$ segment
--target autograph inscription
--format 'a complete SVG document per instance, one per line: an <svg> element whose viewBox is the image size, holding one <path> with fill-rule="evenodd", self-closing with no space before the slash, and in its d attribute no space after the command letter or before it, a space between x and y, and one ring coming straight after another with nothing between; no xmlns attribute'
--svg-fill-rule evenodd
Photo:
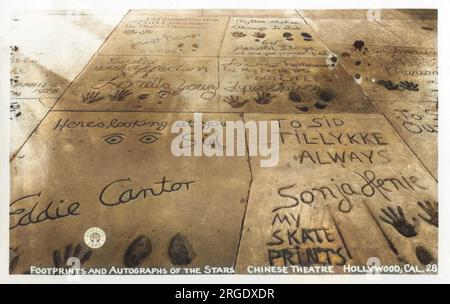
<svg viewBox="0 0 450 304"><path fill-rule="evenodd" d="M176 182L167 180L165 176L159 181L154 183L154 186L147 187L136 190L130 186L126 186L132 182L130 178L120 179L114 181L105 186L101 191L99 195L99 200L102 205L109 206L114 206L127 203L141 199L145 199L149 197L155 197L167 193L181 191L188 191L191 184L196 182L194 181L184 181ZM125 186L127 189L123 190Z"/></svg>

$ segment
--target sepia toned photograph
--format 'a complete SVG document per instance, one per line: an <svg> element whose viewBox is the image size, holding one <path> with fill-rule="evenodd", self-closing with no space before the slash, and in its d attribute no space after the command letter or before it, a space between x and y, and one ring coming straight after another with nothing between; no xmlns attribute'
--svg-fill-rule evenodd
<svg viewBox="0 0 450 304"><path fill-rule="evenodd" d="M24 9L11 11L9 53L9 232L9 275L70 277L96 275L182 276L187 275L287 275L424 275L435 276L439 273L438 120L438 9L424 8L329 9L227 9L152 9L144 9Z"/></svg>

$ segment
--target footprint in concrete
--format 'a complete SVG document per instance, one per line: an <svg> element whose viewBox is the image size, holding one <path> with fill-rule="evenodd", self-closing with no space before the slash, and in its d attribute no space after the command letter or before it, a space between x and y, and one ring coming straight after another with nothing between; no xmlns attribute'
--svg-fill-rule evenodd
<svg viewBox="0 0 450 304"><path fill-rule="evenodd" d="M330 89L325 89L321 91L320 91L318 96L319 98L319 99L314 105L315 108L321 110L325 109L329 104L329 103L333 98L334 100L334 94L332 90Z"/></svg>
<svg viewBox="0 0 450 304"><path fill-rule="evenodd" d="M354 49L360 52L361 52L365 44L365 42L361 40L355 40L353 45Z"/></svg>
<svg viewBox="0 0 450 304"><path fill-rule="evenodd" d="M144 235L140 235L131 243L126 252L124 256L124 262L125 266L130 267L135 267L142 263L142 261L150 255L152 251L152 246L151 241L148 237Z"/></svg>
<svg viewBox="0 0 450 304"><path fill-rule="evenodd" d="M192 248L191 244L185 236L179 233L178 233L171 239L169 247L168 252L171 262L175 265L186 265L190 264L196 255Z"/></svg>
<svg viewBox="0 0 450 304"><path fill-rule="evenodd" d="M286 40L290 41L293 41L293 38L291 33L289 32L285 32L284 34L283 32L283 36Z"/></svg>
<svg viewBox="0 0 450 304"><path fill-rule="evenodd" d="M435 262L433 257L432 255L424 246L418 245L415 250L416 256L420 263L425 266L431 264L432 264Z"/></svg>
<svg viewBox="0 0 450 304"><path fill-rule="evenodd" d="M196 51L199 47L200 46L196 43L195 43L193 44L192 45L192 51Z"/></svg>
<svg viewBox="0 0 450 304"><path fill-rule="evenodd" d="M289 94L289 100L293 102L295 104L296 108L303 112L308 112L309 108L308 107L304 102L301 95L298 92L294 91L290 91Z"/></svg>
<svg viewBox="0 0 450 304"><path fill-rule="evenodd" d="M306 32L302 32L301 35L303 37L304 41L312 41L313 39L312 40L312 35Z"/></svg>

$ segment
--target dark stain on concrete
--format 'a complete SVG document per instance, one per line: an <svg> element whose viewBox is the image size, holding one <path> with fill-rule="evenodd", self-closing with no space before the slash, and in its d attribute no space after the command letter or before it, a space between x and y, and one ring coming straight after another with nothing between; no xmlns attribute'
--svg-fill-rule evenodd
<svg viewBox="0 0 450 304"><path fill-rule="evenodd" d="M420 263L425 266L433 263L434 261L434 259L430 252L424 247L420 245L416 247L416 256Z"/></svg>
<svg viewBox="0 0 450 304"><path fill-rule="evenodd" d="M186 237L180 233L178 233L171 239L168 252L171 262L175 265L186 265L190 264L196 255L190 243Z"/></svg>
<svg viewBox="0 0 450 304"><path fill-rule="evenodd" d="M361 52L363 47L364 47L365 44L364 41L360 40L355 40L357 41L354 41L353 47L357 50Z"/></svg>
<svg viewBox="0 0 450 304"><path fill-rule="evenodd" d="M124 256L124 262L125 266L130 267L135 267L142 263L142 261L150 255L152 251L152 246L150 238L144 235L140 235L131 243L126 252Z"/></svg>

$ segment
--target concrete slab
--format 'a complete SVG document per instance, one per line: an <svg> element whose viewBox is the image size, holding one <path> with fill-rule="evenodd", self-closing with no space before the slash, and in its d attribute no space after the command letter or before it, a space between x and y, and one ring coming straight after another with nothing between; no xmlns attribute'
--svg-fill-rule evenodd
<svg viewBox="0 0 450 304"><path fill-rule="evenodd" d="M281 126L280 135L280 160L278 166L271 168L260 167L260 157L251 157L253 181L250 190L250 195L237 262L238 271L245 274L248 265L266 266L271 265L337 265L350 264L365 265L370 257L378 257L384 265L406 263L424 268L422 256L423 251L437 261L437 227L422 219L423 211L418 202L437 201L437 183L381 114L332 114L322 115L244 114L245 121L278 120ZM322 234L321 241L314 236L316 229ZM330 233L324 237L324 230ZM316 248L312 252L307 248Z"/></svg>
<svg viewBox="0 0 450 304"><path fill-rule="evenodd" d="M261 58L260 58L220 58L220 111L245 112L301 113L360 112L372 112L376 111L353 79L347 75L341 67L336 65L330 58L326 59Z"/></svg>
<svg viewBox="0 0 450 304"><path fill-rule="evenodd" d="M237 267L238 273L259 273L247 266L334 265L336 273L343 273L343 265L365 265L373 256L386 265L412 264L422 269L437 262L438 238L437 155L437 30L435 10L382 10L380 15L367 16L367 10L130 10L122 21L125 12L61 11L17 14L12 17L11 70L11 164L10 251L13 262L11 273L26 273L30 266L65 267L67 258L72 255L79 256L83 267L156 267L156 274L164 274L165 267L197 267L212 266ZM226 120L253 122L275 120L281 126L279 163L274 167L261 167L262 155L227 157L177 157L170 151L174 135L169 131L174 121L183 120L192 126L193 112L203 112L204 125L223 124ZM85 231L97 226L105 231L106 243L98 249L86 247ZM264 136L254 137L248 129L243 154L265 145ZM203 143L206 150L214 147L204 133L201 139L183 138L183 144ZM223 152L230 144L226 143L217 148ZM91 234L88 243L100 235Z"/></svg>
<svg viewBox="0 0 450 304"><path fill-rule="evenodd" d="M55 103L57 99L11 99L10 106L10 157L12 157L16 154L18 150L26 140Z"/></svg>
<svg viewBox="0 0 450 304"><path fill-rule="evenodd" d="M329 55L329 51L323 43L318 38L301 17L295 18L230 18L225 35L220 55L226 57L289 57L312 58L325 58Z"/></svg>
<svg viewBox="0 0 450 304"><path fill-rule="evenodd" d="M75 78L111 32L123 16L123 13L117 12L107 14L99 11L95 14L85 12L57 11L53 12L29 11L19 11L14 13L11 23L11 98L58 98Z"/></svg>
<svg viewBox="0 0 450 304"><path fill-rule="evenodd" d="M373 100L386 101L436 101L438 98L438 79L437 54L434 49L393 47L387 46L364 46L361 50L357 49L352 45L335 45L329 46L339 58L339 62L348 74L352 75L355 80L361 87L369 98Z"/></svg>
<svg viewBox="0 0 450 304"><path fill-rule="evenodd" d="M424 102L410 102L406 101L402 102L398 101L396 102L376 102L374 103L380 112L384 113L403 139L407 142L408 145L431 172L436 179L438 178L438 111L436 103Z"/></svg>
<svg viewBox="0 0 450 304"><path fill-rule="evenodd" d="M60 251L62 257L66 245L82 246L83 251L92 250L92 256L82 267L92 267L127 266L130 257L127 252L140 244L145 248L151 247L149 255L144 256L134 255L135 266L152 267L192 267L215 266L232 267L234 263L247 199L250 173L247 157L176 157L171 154L171 143L175 135L170 133L172 123L179 120L192 121L193 114L158 113L110 113L60 112L52 111L20 152L22 158L15 158L11 164L11 199L10 246L20 252L20 260L15 273L24 273L30 265L54 267L55 263L54 251ZM106 243L98 249L88 248L83 241L84 233L91 227L100 227L106 234ZM226 121L242 120L239 114L204 114L204 123L211 120ZM186 140L187 145L194 142Z"/></svg>
<svg viewBox="0 0 450 304"><path fill-rule="evenodd" d="M10 90L11 98L30 98L34 99L41 98L59 98L70 83L70 80L51 70L50 70L39 62L39 59L34 59L24 56L19 47L17 46L11 48L11 55Z"/></svg>
<svg viewBox="0 0 450 304"><path fill-rule="evenodd" d="M81 74L77 81L73 83L54 108L59 110L112 111L167 111L171 110L180 111L218 111L218 91L217 58L205 57L132 56L97 56Z"/></svg>
<svg viewBox="0 0 450 304"><path fill-rule="evenodd" d="M308 23L319 37L326 45L335 44L352 44L357 40L364 41L366 45L377 45L400 46L409 46L408 41L404 40L402 36L397 35L378 22L366 20L346 19L314 19L308 22Z"/></svg>
<svg viewBox="0 0 450 304"><path fill-rule="evenodd" d="M131 14L124 19L99 52L105 55L153 55L176 56L217 56L222 39L227 20L227 17L218 17L158 16Z"/></svg>

